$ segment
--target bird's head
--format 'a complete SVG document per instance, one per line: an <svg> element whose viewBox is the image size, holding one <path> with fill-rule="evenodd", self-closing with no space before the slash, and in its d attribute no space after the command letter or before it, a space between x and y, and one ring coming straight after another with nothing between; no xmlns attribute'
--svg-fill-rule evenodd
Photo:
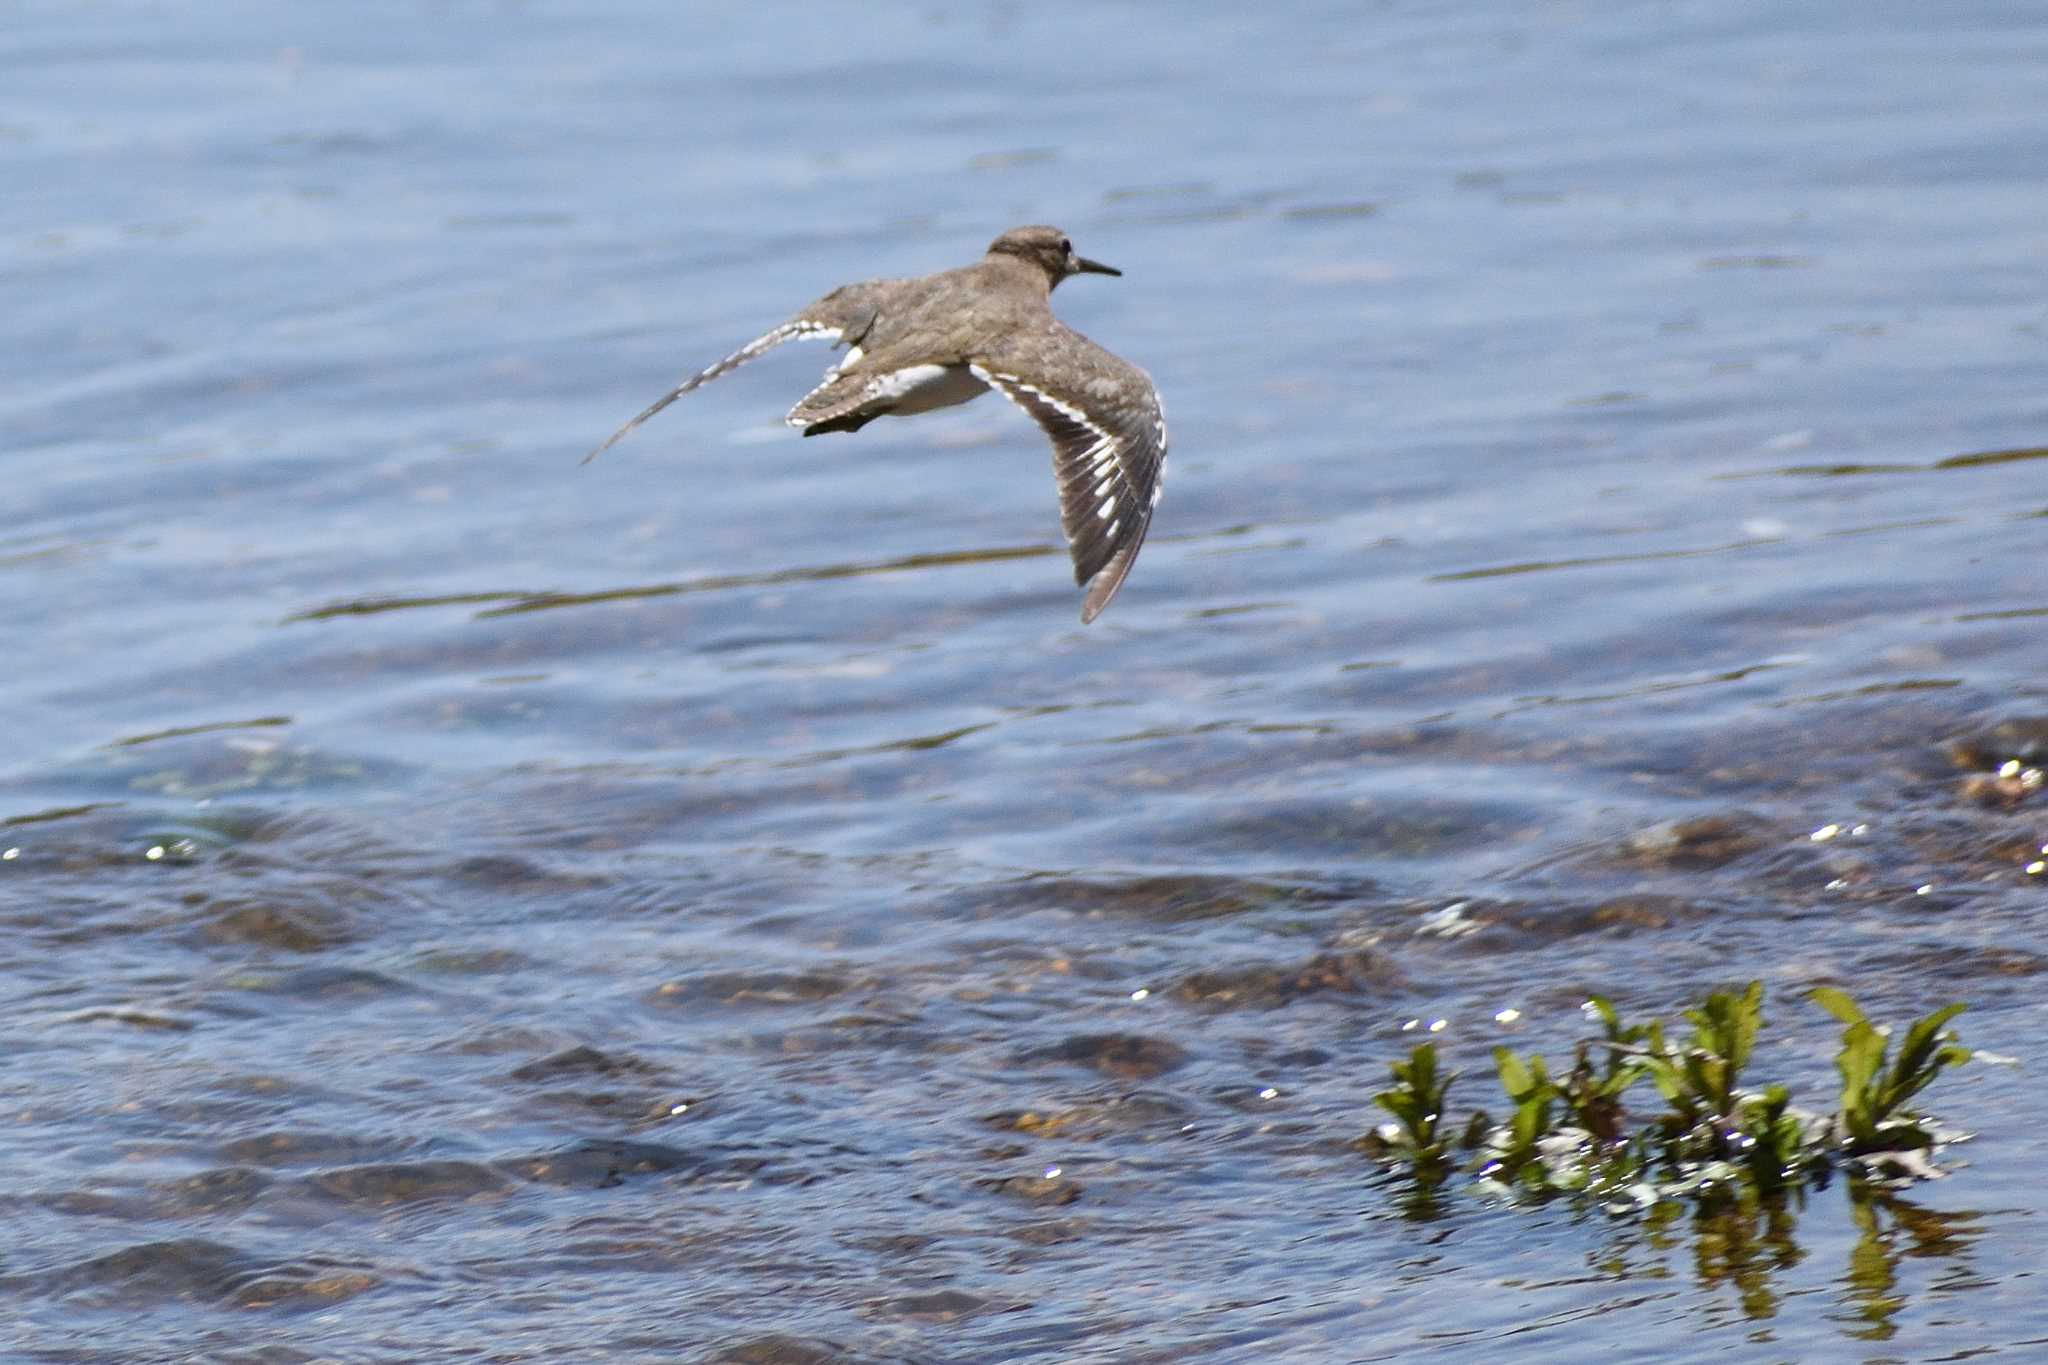
<svg viewBox="0 0 2048 1365"><path fill-rule="evenodd" d="M1107 265L1077 255L1068 236L1056 227L1036 225L1012 229L999 237L988 247L988 254L1020 258L1043 271L1051 289L1067 278L1080 273L1095 273L1120 277L1121 271Z"/></svg>

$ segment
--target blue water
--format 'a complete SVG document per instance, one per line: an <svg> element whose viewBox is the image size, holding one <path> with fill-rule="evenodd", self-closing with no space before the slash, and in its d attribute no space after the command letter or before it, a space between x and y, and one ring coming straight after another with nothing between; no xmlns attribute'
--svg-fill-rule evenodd
<svg viewBox="0 0 2048 1365"><path fill-rule="evenodd" d="M1215 1361L1952 1358L2041 1342L2037 978L2048 969L2048 797L1986 789L2007 740L1944 744L2045 715L2047 25L2030 5L1030 6L693 7L619 4L17 4L0 23L0 610L9 644L0 677L0 1351L24 1360ZM1353 1147L1388 1066L1432 1020L1475 1105L1492 1044L1566 1049L1589 991L1652 1015L1755 976L1771 990L1770 1068L1826 1100L1832 1030L1798 992L1835 983L1888 1020L1965 999L1964 1041L2009 1058L1943 1079L1929 1105L1975 1136L1939 1181L1867 1210L1826 1189L1780 1228L1669 1225L1461 1202L1419 1222ZM1060 316L1155 376L1174 432L1166 498L1124 593L1082 628L1041 435L996 399L809 442L780 421L832 357L795 344L688 397L588 468L580 455L664 389L843 281L965 265L1003 228L1050 221L1125 275L1062 286Z"/></svg>

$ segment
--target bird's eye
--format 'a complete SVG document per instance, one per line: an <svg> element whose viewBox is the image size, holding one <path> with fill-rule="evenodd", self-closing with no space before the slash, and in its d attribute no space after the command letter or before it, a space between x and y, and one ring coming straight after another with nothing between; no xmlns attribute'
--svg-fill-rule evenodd
<svg viewBox="0 0 2048 1365"><path fill-rule="evenodd" d="M1061 247L1063 254L1072 255L1073 249L1070 239L1063 238L1061 242Z"/></svg>

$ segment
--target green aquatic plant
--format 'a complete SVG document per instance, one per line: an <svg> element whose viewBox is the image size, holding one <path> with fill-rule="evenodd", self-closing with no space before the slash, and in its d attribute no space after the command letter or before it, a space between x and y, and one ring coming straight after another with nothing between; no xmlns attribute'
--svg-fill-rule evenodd
<svg viewBox="0 0 2048 1365"><path fill-rule="evenodd" d="M1493 1054L1501 1088L1514 1107L1507 1124L1489 1134L1489 1154L1494 1177L1508 1181L1526 1180L1539 1185L1547 1181L1543 1169L1544 1141L1554 1135L1553 1117L1558 1091L1541 1056L1520 1057L1505 1047L1496 1047Z"/></svg>
<svg viewBox="0 0 2048 1365"><path fill-rule="evenodd" d="M1394 1123L1386 1125L1375 1134L1385 1153L1403 1162L1418 1185L1440 1184L1450 1169L1450 1149L1443 1137L1442 1118L1448 1089L1457 1074L1441 1071L1435 1046L1426 1042L1416 1045L1407 1061L1392 1063L1393 1087L1375 1097L1378 1104L1394 1117Z"/></svg>
<svg viewBox="0 0 2048 1365"><path fill-rule="evenodd" d="M1704 1207L1753 1204L1822 1183L1838 1168L1862 1180L1901 1181L1939 1176L1930 1157L1948 1137L1909 1105L1942 1071L1971 1057L1946 1028L1963 1005L1940 1008L1909 1025L1893 1058L1887 1030L1872 1024L1844 992L1824 987L1808 996L1845 1025L1836 1064L1842 1080L1838 1109L1823 1115L1794 1106L1789 1086L1774 1082L1755 1089L1744 1083L1764 1020L1762 982L1750 982L1742 991L1717 991L1683 1015L1692 1027L1683 1042L1667 1034L1661 1021L1629 1025L1605 998L1595 997L1583 1007L1601 1035L1576 1044L1572 1066L1558 1076L1539 1054L1494 1048L1495 1071L1510 1108L1505 1123L1475 1112L1454 1144L1444 1107L1450 1081L1433 1042L1422 1043L1392 1068L1394 1084L1375 1099L1394 1119L1366 1141L1367 1150L1433 1192L1454 1170L1453 1147L1465 1148L1477 1188L1515 1199L1583 1195L1618 1210L1688 1200ZM1625 1097L1646 1078L1663 1107L1632 1111Z"/></svg>
<svg viewBox="0 0 2048 1365"><path fill-rule="evenodd" d="M1602 1038L1582 1041L1576 1045L1574 1065L1559 1091L1568 1121L1599 1142L1616 1143L1626 1137L1623 1095L1646 1071L1635 1055L1651 1033L1647 1026L1626 1026L1608 999L1594 995L1582 1007L1587 1016L1601 1023Z"/></svg>
<svg viewBox="0 0 2048 1365"><path fill-rule="evenodd" d="M1665 1041L1661 1021L1648 1025L1647 1044L1639 1053L1644 1068L1681 1127L1674 1136L1681 1140L1696 1139L1711 1149L1719 1149L1718 1139L1728 1130L1743 1097L1739 1082L1762 1024L1762 982L1751 982L1740 997L1724 991L1711 994L1700 1008L1685 1011L1685 1017L1695 1025L1690 1044L1681 1048Z"/></svg>
<svg viewBox="0 0 2048 1365"><path fill-rule="evenodd" d="M1936 1130L1906 1104L1947 1068L1970 1060L1972 1053L1958 1044L1945 1026L1966 1007L1955 1003L1920 1018L1907 1029L1897 1057L1886 1066L1890 1031L1873 1025L1846 994L1833 988L1817 988L1808 997L1845 1025L1836 1064L1842 1080L1839 1108L1834 1118L1837 1139L1846 1159L1876 1173L1896 1169L1908 1175L1923 1174L1924 1157L1940 1141Z"/></svg>

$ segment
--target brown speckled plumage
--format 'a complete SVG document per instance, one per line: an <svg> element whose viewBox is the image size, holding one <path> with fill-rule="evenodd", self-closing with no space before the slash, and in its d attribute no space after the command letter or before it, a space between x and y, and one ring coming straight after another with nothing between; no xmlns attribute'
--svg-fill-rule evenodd
<svg viewBox="0 0 2048 1365"><path fill-rule="evenodd" d="M1049 295L1064 279L1080 273L1121 273L1076 255L1059 229L1033 225L1004 233L974 265L917 278L868 281L837 288L770 332L678 385L599 446L586 460L608 448L677 398L790 339L824 338L846 348L846 356L787 415L807 435L856 430L882 415L910 415L970 400L992 386L1030 415L1052 441L1063 523L1078 583L1087 588L1081 619L1092 622L1126 578L1144 539L1163 478L1167 439L1161 404L1148 375L1059 322L1050 312Z"/></svg>

